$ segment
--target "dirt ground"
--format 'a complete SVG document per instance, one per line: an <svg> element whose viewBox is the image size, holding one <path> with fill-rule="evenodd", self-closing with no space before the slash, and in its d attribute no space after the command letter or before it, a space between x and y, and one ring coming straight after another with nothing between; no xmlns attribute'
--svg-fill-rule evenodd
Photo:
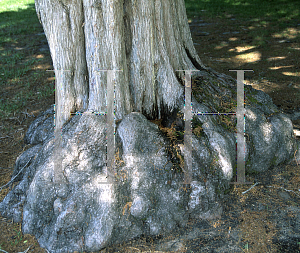
<svg viewBox="0 0 300 253"><path fill-rule="evenodd" d="M100 251L105 252L300 252L300 226L299 222L300 186L300 165L281 165L259 175L247 175L247 181L259 183L245 193L252 185L235 185L224 201L224 213L220 218L208 221L198 220L190 220L188 228L179 229L168 236L140 238ZM300 84L299 59L300 43L297 37L300 32L300 26L291 26L287 29L282 30L279 23L266 25L256 21L236 21L233 16L228 16L228 20L195 18L190 21L191 30L195 46L204 64L220 72L236 77L235 72L229 72L228 69L251 69L255 72L245 73L245 83L264 91L270 95L276 105L287 113L300 112ZM0 124L0 187L9 182L16 158L25 150L30 147L23 144L24 136L30 124L38 114L55 102L53 96L38 103L33 101L24 111L4 120ZM21 224L0 216L0 249L10 253L17 252L23 252L30 246L28 252L47 252L39 246L37 241L32 235L23 235L21 231ZM30 56L42 59L37 68L42 69L52 69L52 63L49 51L41 50L46 47L43 43L35 48L23 48L31 52ZM50 72L46 72L40 79L38 85L44 85L52 81ZM252 31L263 28L272 32L272 36L264 36ZM4 188L0 193L0 202L9 191L9 188ZM8 88L4 91L6 97L12 96L13 89ZM300 119L293 121L294 127L300 129ZM31 35L38 39L37 35Z"/></svg>

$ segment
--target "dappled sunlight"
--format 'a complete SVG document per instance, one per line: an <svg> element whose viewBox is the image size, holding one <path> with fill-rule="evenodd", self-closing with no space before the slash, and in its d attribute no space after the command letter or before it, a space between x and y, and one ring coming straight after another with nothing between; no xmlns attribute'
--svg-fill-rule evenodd
<svg viewBox="0 0 300 253"><path fill-rule="evenodd" d="M48 64L40 64L36 65L33 69L44 69L42 70L47 69L53 68L52 67L52 66Z"/></svg>
<svg viewBox="0 0 300 253"><path fill-rule="evenodd" d="M253 52L244 54L235 56L233 61L235 61L236 63L236 61L245 63L249 63L256 62L260 60L261 60L261 53L259 51L255 51Z"/></svg>
<svg viewBox="0 0 300 253"><path fill-rule="evenodd" d="M23 10L30 9L31 7L29 5L28 1L22 0L20 1L19 1L15 3L11 2L10 4L9 2L9 6L5 6L5 9L4 7L0 7L0 12L2 12L6 11L6 12L10 11L19 12Z"/></svg>
<svg viewBox="0 0 300 253"><path fill-rule="evenodd" d="M221 166L221 168L224 174L227 178L232 178L232 166L229 155L228 157L222 156L224 155L219 154L219 162Z"/></svg>
<svg viewBox="0 0 300 253"><path fill-rule="evenodd" d="M257 118L255 113L250 109L246 109L247 118L252 121L256 121Z"/></svg>
<svg viewBox="0 0 300 253"><path fill-rule="evenodd" d="M274 38L280 38L295 39L299 34L300 36L300 29L294 28L286 28L286 29L279 33L276 33L271 36Z"/></svg>
<svg viewBox="0 0 300 253"><path fill-rule="evenodd" d="M289 65L291 66L283 66L269 67L270 70L276 70L284 68L291 68L296 66L292 65Z"/></svg>
<svg viewBox="0 0 300 253"><path fill-rule="evenodd" d="M300 72L292 73L294 72L282 72L283 75L290 76L300 77Z"/></svg>
<svg viewBox="0 0 300 253"><path fill-rule="evenodd" d="M296 50L300 50L300 48L298 47L291 47L291 49Z"/></svg>
<svg viewBox="0 0 300 253"><path fill-rule="evenodd" d="M256 48L256 46L239 46L235 47L235 49L231 49L228 51L232 52L236 52L239 53L244 52L248 50Z"/></svg>
<svg viewBox="0 0 300 253"><path fill-rule="evenodd" d="M230 41L235 41L240 40L236 37L232 37L232 38L227 39Z"/></svg>
<svg viewBox="0 0 300 253"><path fill-rule="evenodd" d="M129 167L133 166L136 162L135 156L131 155L126 155L124 158L125 162L128 166Z"/></svg>
<svg viewBox="0 0 300 253"><path fill-rule="evenodd" d="M36 115L41 113L41 112L40 108L39 110L35 110L31 111L32 116L33 115Z"/></svg>
<svg viewBox="0 0 300 253"><path fill-rule="evenodd" d="M229 43L224 41L222 41L221 44L215 47L216 50L219 50L229 45Z"/></svg>
<svg viewBox="0 0 300 253"><path fill-rule="evenodd" d="M273 61L286 59L286 56L281 56L279 57L271 57L267 58L267 61Z"/></svg>
<svg viewBox="0 0 300 253"><path fill-rule="evenodd" d="M22 47L15 47L15 50L24 50L26 48Z"/></svg>
<svg viewBox="0 0 300 253"><path fill-rule="evenodd" d="M100 190L99 191L98 194L100 195L99 198L97 198L99 204L107 203L111 203L114 201L112 193L112 189L113 185L108 183L107 184L107 179L105 175L98 175L94 177L90 183L86 184L83 188L87 195L89 194L96 189Z"/></svg>
<svg viewBox="0 0 300 253"><path fill-rule="evenodd" d="M244 80L244 84L247 85L252 85L252 82L248 80Z"/></svg>
<svg viewBox="0 0 300 253"><path fill-rule="evenodd" d="M46 57L44 55L40 54L38 55L34 58L40 59Z"/></svg>
<svg viewBox="0 0 300 253"><path fill-rule="evenodd" d="M265 123L260 126L262 132L264 136L264 141L268 142L266 143L271 143L272 141L272 124L268 123Z"/></svg>
<svg viewBox="0 0 300 253"><path fill-rule="evenodd" d="M253 86L252 87L256 89L261 90L267 93L271 92L275 92L275 90L279 90L283 88L282 87L279 83L273 82L267 79L261 78L259 81L254 84L250 82L248 83ZM246 80L245 81L246 83Z"/></svg>
<svg viewBox="0 0 300 253"><path fill-rule="evenodd" d="M294 25L290 22L284 27L275 22L262 18L252 19L244 22L239 22L221 19L213 22L209 19L205 20L200 19L195 21L191 18L192 35L194 31L195 35L193 38L194 42L200 45L197 50L204 63L210 67L220 72L230 74L234 79L237 76L232 74L227 69L253 69L254 73L245 75L245 84L251 85L253 88L264 91L272 97L273 101L283 108L298 108L300 96L293 90L293 97L289 95L290 90L299 87L299 58L294 54L300 51L299 45L296 39L299 38L300 26ZM205 36L197 36L198 31L209 34ZM290 104L285 101L292 101Z"/></svg>

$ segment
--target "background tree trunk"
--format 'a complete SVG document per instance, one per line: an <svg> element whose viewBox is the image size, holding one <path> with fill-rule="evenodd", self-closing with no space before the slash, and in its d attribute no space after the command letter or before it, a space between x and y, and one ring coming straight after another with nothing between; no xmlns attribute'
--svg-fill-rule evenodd
<svg viewBox="0 0 300 253"><path fill-rule="evenodd" d="M56 77L56 128L59 129L68 119L71 112L90 110L102 112L106 111L106 72L100 70L123 70L114 72L116 105L115 110L116 119L120 119L125 115L133 111L143 113L148 119L161 118L174 110L179 100L183 98L184 72L175 70L192 69L205 69L193 45L185 11L184 0L150 0L146 1L126 0L100 0L94 1L90 0L74 1L54 0L50 1L42 0L36 0L36 10L43 25L50 48Z"/></svg>

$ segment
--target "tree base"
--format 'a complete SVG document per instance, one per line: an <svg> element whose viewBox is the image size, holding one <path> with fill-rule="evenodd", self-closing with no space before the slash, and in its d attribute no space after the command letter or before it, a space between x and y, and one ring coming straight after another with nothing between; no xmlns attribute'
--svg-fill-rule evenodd
<svg viewBox="0 0 300 253"><path fill-rule="evenodd" d="M183 119L184 107L182 102L173 117L164 120L162 125L151 122L141 113L135 112L129 114L116 123L114 182L107 183L106 152L106 116L86 114L73 116L63 127L61 139L61 147L58 153L53 130L53 109L51 108L32 123L25 137L27 143L34 145L23 153L17 160L13 177L20 182L7 195L0 205L1 214L19 223L23 219L22 229L24 233L34 234L42 247L47 248L50 252L85 251L97 251L109 245L121 242L142 235L157 235L167 233L179 226L185 226L189 218L207 219L220 216L222 212L221 200L225 193L230 187L229 183L233 178L236 161L236 144L234 128L235 122L234 117L213 115L195 115L193 119L192 152L192 180L190 185L184 185L184 168L183 163L185 150L182 144ZM246 132L247 136L246 157L246 172L260 172L292 159L296 149L296 143L289 118L279 111L266 94L246 86ZM234 104L234 92L236 88L233 80L228 77L205 72L202 77L193 80L193 112L215 112L228 109ZM58 181L54 180L56 161L60 162L61 173Z"/></svg>

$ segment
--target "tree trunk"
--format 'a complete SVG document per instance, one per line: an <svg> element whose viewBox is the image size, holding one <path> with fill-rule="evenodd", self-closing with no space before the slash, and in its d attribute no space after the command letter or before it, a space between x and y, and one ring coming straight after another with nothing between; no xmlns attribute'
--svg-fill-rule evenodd
<svg viewBox="0 0 300 253"><path fill-rule="evenodd" d="M84 0L82 1L36 0L36 9L45 31L49 44L56 76L56 127L60 128L69 118L71 113L78 111L92 110L96 112L105 112L107 98L106 93L107 73L102 70L114 70L115 92L116 103L115 108L116 120L121 119L130 112L140 112L149 119L161 118L174 110L179 100L183 100L184 83L183 78L184 72L175 70L205 69L194 48L188 24L183 0L135 1L108 0L99 1Z"/></svg>

